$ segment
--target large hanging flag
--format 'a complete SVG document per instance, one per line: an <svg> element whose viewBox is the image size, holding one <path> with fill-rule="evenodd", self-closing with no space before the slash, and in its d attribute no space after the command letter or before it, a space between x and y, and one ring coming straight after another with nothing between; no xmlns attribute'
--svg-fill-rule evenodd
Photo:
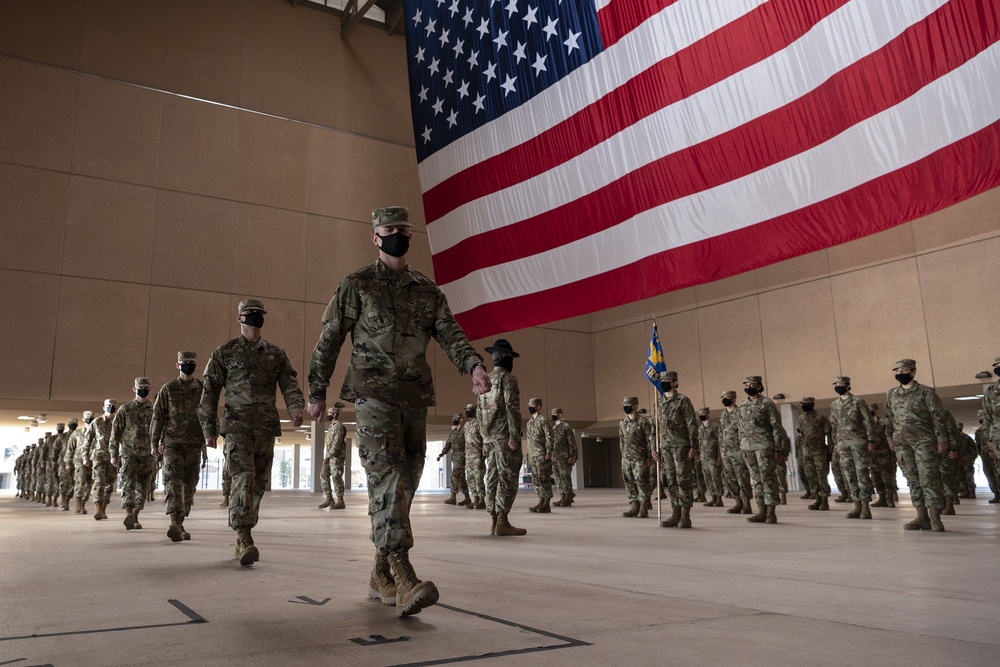
<svg viewBox="0 0 1000 667"><path fill-rule="evenodd" d="M645 370L645 374L647 378L656 388L661 395L663 393L660 389L658 377L659 373L667 370L663 355L661 344L658 335L657 327L654 321Z"/></svg>
<svg viewBox="0 0 1000 667"><path fill-rule="evenodd" d="M469 337L477 338L594 311L721 278L875 233L950 205L1000 184L1000 0L405 0L405 11L413 119L421 187L436 277Z"/></svg>

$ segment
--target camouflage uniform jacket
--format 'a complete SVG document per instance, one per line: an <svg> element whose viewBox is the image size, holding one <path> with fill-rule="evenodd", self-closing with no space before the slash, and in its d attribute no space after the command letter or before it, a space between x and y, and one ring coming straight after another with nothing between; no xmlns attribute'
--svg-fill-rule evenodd
<svg viewBox="0 0 1000 667"><path fill-rule="evenodd" d="M224 424L221 433L233 435L257 435L277 437L281 435L279 415L276 405L275 386L280 388L289 413L304 410L304 401L296 378L297 374L284 351L279 347L262 339L253 344L241 335L215 349L206 367L204 375L204 388L198 412L204 438L216 438L220 431L217 416L219 396L225 390Z"/></svg>
<svg viewBox="0 0 1000 667"><path fill-rule="evenodd" d="M829 453L827 440L831 435L831 422L823 413L817 412L815 409L809 412L804 412L799 416L796 429L801 452L812 454L817 453Z"/></svg>
<svg viewBox="0 0 1000 667"><path fill-rule="evenodd" d="M715 420L710 419L701 423L698 429L698 437L700 453L703 458L713 459L717 459L721 456L720 447L720 441L721 431L719 422Z"/></svg>
<svg viewBox="0 0 1000 667"><path fill-rule="evenodd" d="M66 448L66 444L70 436L69 432L64 431L63 433L57 434L53 441L49 454L49 459L48 464L58 470L60 469L64 456Z"/></svg>
<svg viewBox="0 0 1000 667"><path fill-rule="evenodd" d="M466 417L463 429L466 445L466 449L472 448L481 452L483 447L483 440L480 431L477 417Z"/></svg>
<svg viewBox="0 0 1000 667"><path fill-rule="evenodd" d="M987 425L982 425L975 431L975 441L979 451L980 456L983 457L983 462L984 466L988 464L987 458L990 454L988 445L989 439L989 431Z"/></svg>
<svg viewBox="0 0 1000 667"><path fill-rule="evenodd" d="M660 449L689 447L698 449L698 421L692 404L689 398L682 394L675 392L673 396L661 395L658 399Z"/></svg>
<svg viewBox="0 0 1000 667"><path fill-rule="evenodd" d="M559 459L564 460L577 457L577 445L574 433L568 422L563 421L556 424L553 428L553 460Z"/></svg>
<svg viewBox="0 0 1000 667"><path fill-rule="evenodd" d="M883 419L873 417L873 434L875 438L876 451L884 451L889 449L887 440L885 423Z"/></svg>
<svg viewBox="0 0 1000 667"><path fill-rule="evenodd" d="M150 424L153 414L153 404L148 400L140 404L134 399L117 410L113 422L109 450L113 458L151 458L150 429Z"/></svg>
<svg viewBox="0 0 1000 667"><path fill-rule="evenodd" d="M628 416L622 418L619 424L619 444L622 457L627 461L645 461L650 458L655 436L652 422L643 415L635 414L633 419Z"/></svg>
<svg viewBox="0 0 1000 667"><path fill-rule="evenodd" d="M108 458L112 426L112 418L106 414L102 414L91 423L87 433L85 445L85 454L84 458L91 461Z"/></svg>
<svg viewBox="0 0 1000 667"><path fill-rule="evenodd" d="M199 379L184 380L178 377L162 386L155 399L150 427L150 440L152 448L176 446L204 447L204 437L197 412L203 391L203 382Z"/></svg>
<svg viewBox="0 0 1000 667"><path fill-rule="evenodd" d="M554 450L554 438L553 429L550 420L539 413L535 413L529 420L526 427L528 452L533 456L538 457L543 457L546 455L552 455Z"/></svg>
<svg viewBox="0 0 1000 667"><path fill-rule="evenodd" d="M430 279L409 267L397 273L378 260L346 277L334 295L323 316L323 330L312 355L309 370L309 398L314 404L325 400L328 385L343 343L350 334L353 342L351 359L340 394L341 399L353 402L363 396L391 403L418 406L434 406L436 402L431 371L426 358L426 349L431 337L437 341L446 355L462 373L469 373L482 361L455 320L444 295Z"/></svg>
<svg viewBox="0 0 1000 667"><path fill-rule="evenodd" d="M747 397L738 405L736 410L738 418L742 451L752 451L765 450L773 447L778 454L787 455L790 451L790 441L782 424L779 412L772 400L762 395L754 397Z"/></svg>
<svg viewBox="0 0 1000 667"><path fill-rule="evenodd" d="M741 450L740 444L738 420L738 414L735 409L731 412L725 408L721 413L719 421L721 439L721 449L723 453L735 453Z"/></svg>
<svg viewBox="0 0 1000 667"><path fill-rule="evenodd" d="M324 444L324 459L330 459L346 456L346 428L340 421L335 419L329 423L326 433Z"/></svg>
<svg viewBox="0 0 1000 667"><path fill-rule="evenodd" d="M953 451L961 453L962 444L961 439L963 434L959 429L955 418L953 414L950 410L946 410L946 422L948 447L949 451Z"/></svg>
<svg viewBox="0 0 1000 667"><path fill-rule="evenodd" d="M498 366L489 373L492 386L490 391L478 397L477 415L484 442L505 446L510 440L521 441L521 416L519 404L519 387L516 377L503 368Z"/></svg>
<svg viewBox="0 0 1000 667"><path fill-rule="evenodd" d="M914 382L909 391L900 386L892 387L887 393L885 403L885 420L887 437L892 445L948 442L947 419L941 400L932 388Z"/></svg>
<svg viewBox="0 0 1000 667"><path fill-rule="evenodd" d="M868 404L861 398L852 394L835 398L831 406L831 438L836 448L855 447L860 447L875 443L875 436L873 428L873 422Z"/></svg>
<svg viewBox="0 0 1000 667"><path fill-rule="evenodd" d="M464 465L465 457L465 439L464 428L456 425L452 427L445 445L441 452L441 458L451 452L454 466Z"/></svg>
<svg viewBox="0 0 1000 667"><path fill-rule="evenodd" d="M86 453L86 442L89 429L89 425L81 424L70 436L64 457L64 463L68 464L72 463L75 466L82 466Z"/></svg>
<svg viewBox="0 0 1000 667"><path fill-rule="evenodd" d="M984 392L983 407L985 414L984 421L984 425L987 430L989 441L995 443L1000 442L1000 381L989 384Z"/></svg>

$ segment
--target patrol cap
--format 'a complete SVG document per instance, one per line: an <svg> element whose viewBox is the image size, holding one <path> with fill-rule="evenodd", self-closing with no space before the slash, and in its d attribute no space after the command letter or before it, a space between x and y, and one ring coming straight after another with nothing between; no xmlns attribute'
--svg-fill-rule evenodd
<svg viewBox="0 0 1000 667"><path fill-rule="evenodd" d="M508 340L500 338L496 340L493 345L485 348L486 352L491 354L498 353L515 358L518 358L520 355L514 351Z"/></svg>
<svg viewBox="0 0 1000 667"><path fill-rule="evenodd" d="M342 408L347 407L342 402L337 402L327 409L327 414L339 413Z"/></svg>
<svg viewBox="0 0 1000 667"><path fill-rule="evenodd" d="M724 398L735 399L737 396L736 392L732 390L727 390L729 391L725 391L720 398Z"/></svg>
<svg viewBox="0 0 1000 667"><path fill-rule="evenodd" d="M408 218L409 213L407 208L402 206L390 206L372 210L372 218L373 230L381 226L404 226L409 228L413 227Z"/></svg>
<svg viewBox="0 0 1000 667"><path fill-rule="evenodd" d="M465 406L465 410L467 411L476 409L476 405L474 404L468 404Z"/></svg>
<svg viewBox="0 0 1000 667"><path fill-rule="evenodd" d="M134 381L134 385L136 388L143 387L150 387L151 383L149 379L145 377L137 377Z"/></svg>
<svg viewBox="0 0 1000 667"><path fill-rule="evenodd" d="M834 381L833 385L851 385L851 378L848 376L837 376Z"/></svg>
<svg viewBox="0 0 1000 667"><path fill-rule="evenodd" d="M806 404L815 404L816 400L815 398L810 396L807 396L802 398L801 403Z"/></svg>
<svg viewBox="0 0 1000 667"><path fill-rule="evenodd" d="M762 384L762 377L757 375L750 375L745 378L744 384Z"/></svg>
<svg viewBox="0 0 1000 667"><path fill-rule="evenodd" d="M999 365L1000 365L1000 357L998 357L994 360L993 365L995 367Z"/></svg>
<svg viewBox="0 0 1000 667"><path fill-rule="evenodd" d="M977 411L977 417L980 419L985 418L987 414L985 410L981 409Z"/></svg>
<svg viewBox="0 0 1000 667"><path fill-rule="evenodd" d="M916 370L916 361L912 359L902 359L897 361L896 360L893 370L903 369Z"/></svg>
<svg viewBox="0 0 1000 667"><path fill-rule="evenodd" d="M191 351L179 351L177 354L177 363L181 363L185 362L196 361L197 357L196 353Z"/></svg>
<svg viewBox="0 0 1000 667"><path fill-rule="evenodd" d="M542 400L539 398L530 398L527 405L531 406L540 407L542 404Z"/></svg>
<svg viewBox="0 0 1000 667"><path fill-rule="evenodd" d="M103 405L105 409L109 407L116 407L117 403L116 399L110 398L105 400Z"/></svg>
<svg viewBox="0 0 1000 667"><path fill-rule="evenodd" d="M261 301L257 299L244 299L238 305L238 314L243 314L251 311L258 310L265 314L267 313Z"/></svg>
<svg viewBox="0 0 1000 667"><path fill-rule="evenodd" d="M880 408L879 404L877 403L870 403L869 406L871 410L879 410Z"/></svg>
<svg viewBox="0 0 1000 667"><path fill-rule="evenodd" d="M669 371L659 371L658 378L659 381L678 381L678 375L676 371Z"/></svg>
<svg viewBox="0 0 1000 667"><path fill-rule="evenodd" d="M455 421L460 421L464 415L460 413L456 413L452 415L452 420Z"/></svg>
<svg viewBox="0 0 1000 667"><path fill-rule="evenodd" d="M711 413L710 408L706 407L703 407L699 409L698 414L701 415L707 415Z"/></svg>
<svg viewBox="0 0 1000 667"><path fill-rule="evenodd" d="M639 401L637 396L625 396L622 405L638 405Z"/></svg>
<svg viewBox="0 0 1000 667"><path fill-rule="evenodd" d="M67 423L70 425L78 424L79 423L77 418L73 417L75 418L69 418Z"/></svg>
<svg viewBox="0 0 1000 667"><path fill-rule="evenodd" d="M94 412L90 410L88 410L83 412L83 418L85 419L94 417Z"/></svg>
<svg viewBox="0 0 1000 667"><path fill-rule="evenodd" d="M63 423L57 423L57 430L60 428L65 428L65 424Z"/></svg>
<svg viewBox="0 0 1000 667"><path fill-rule="evenodd" d="M563 413L563 409L556 407L558 408L553 408L550 412L551 417L552 416L560 415Z"/></svg>

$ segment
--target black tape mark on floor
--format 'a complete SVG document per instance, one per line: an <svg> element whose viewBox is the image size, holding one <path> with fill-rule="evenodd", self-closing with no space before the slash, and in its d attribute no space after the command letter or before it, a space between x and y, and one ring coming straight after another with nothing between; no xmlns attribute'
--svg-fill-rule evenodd
<svg viewBox="0 0 1000 667"><path fill-rule="evenodd" d="M545 631L502 619L444 604L438 603L436 607L476 617L485 620L557 640L563 643L557 644L481 654L468 655L450 658L392 665L389 667L424 667L508 656L519 655L576 647L591 646L591 643Z"/></svg>
<svg viewBox="0 0 1000 667"><path fill-rule="evenodd" d="M191 620L186 621L136 626L130 626L50 633L5 637L0 637L0 642L4 641L78 635L103 633L180 626L192 624L203 624L209 622L204 618L179 601L171 599L167 601Z"/></svg>
<svg viewBox="0 0 1000 667"><path fill-rule="evenodd" d="M383 635L376 634L368 636L371 638L368 640L361 638L353 638L349 641L362 646L369 646L401 642L409 641L410 637L405 635L394 639L384 637Z"/></svg>

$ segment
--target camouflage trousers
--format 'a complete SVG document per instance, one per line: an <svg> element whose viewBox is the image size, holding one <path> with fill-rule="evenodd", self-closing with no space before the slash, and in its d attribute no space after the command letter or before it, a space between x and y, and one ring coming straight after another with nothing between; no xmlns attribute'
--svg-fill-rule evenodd
<svg viewBox="0 0 1000 667"><path fill-rule="evenodd" d="M78 500L85 501L89 499L93 482L92 475L92 468L84 465L82 461L75 461L74 470L74 480L73 496Z"/></svg>
<svg viewBox="0 0 1000 667"><path fill-rule="evenodd" d="M463 450L461 457L452 456L452 471L450 477L450 491L455 494L461 492L468 493L469 487L466 480L465 454Z"/></svg>
<svg viewBox="0 0 1000 667"><path fill-rule="evenodd" d="M59 493L59 469L62 464L54 463L47 466L46 475L46 494L52 496L57 496Z"/></svg>
<svg viewBox="0 0 1000 667"><path fill-rule="evenodd" d="M716 465L718 461L718 457L712 456L701 455L701 467L704 475L705 491L709 496L721 496L724 494L723 485L723 471L721 465Z"/></svg>
<svg viewBox="0 0 1000 667"><path fill-rule="evenodd" d="M645 459L628 458L623 456L621 465L622 475L629 502L644 502L650 499L652 491L650 469Z"/></svg>
<svg viewBox="0 0 1000 667"><path fill-rule="evenodd" d="M697 488L700 493L704 494L708 492L708 485L706 480L705 471L702 460L698 458L693 461L693 470L694 474L693 479L693 488Z"/></svg>
<svg viewBox="0 0 1000 667"><path fill-rule="evenodd" d="M72 464L60 464L58 494L61 496L68 497L73 494L73 484L74 472L72 468Z"/></svg>
<svg viewBox="0 0 1000 667"><path fill-rule="evenodd" d="M232 478L229 508L229 526L234 530L254 527L258 523L260 503L269 484L274 453L274 436L261 434L226 434L224 452L227 468Z"/></svg>
<svg viewBox="0 0 1000 667"><path fill-rule="evenodd" d="M120 461L121 466L120 471L122 482L121 508L126 510L130 509L139 511L143 509L149 490L150 470L154 468L155 457L147 455L123 457Z"/></svg>
<svg viewBox="0 0 1000 667"><path fill-rule="evenodd" d="M935 443L930 442L907 444L901 443L896 445L896 453L899 464L907 480L912 504L917 508L942 509L943 490L940 471L941 467L940 462L941 457L937 452Z"/></svg>
<svg viewBox="0 0 1000 667"><path fill-rule="evenodd" d="M567 463L567 456L559 455L553 453L552 457L553 471L553 479L558 490L561 495L569 495L573 493L572 476L572 468L574 467Z"/></svg>
<svg viewBox="0 0 1000 667"><path fill-rule="evenodd" d="M871 464L871 454L868 450L867 445L839 447L839 452L841 464L841 469L849 488L851 496L855 502L870 502L872 498L872 483L869 471Z"/></svg>
<svg viewBox="0 0 1000 667"><path fill-rule="evenodd" d="M871 473L873 484L877 492L883 495L888 491L897 491L895 456L887 444L883 446L876 446L876 450L871 456Z"/></svg>
<svg viewBox="0 0 1000 667"><path fill-rule="evenodd" d="M660 449L660 468L666 479L666 483L672 507L691 507L693 503L693 493L695 470L695 460L687 458L691 447L666 447Z"/></svg>
<svg viewBox="0 0 1000 667"><path fill-rule="evenodd" d="M995 496L1000 492L1000 487L998 487L997 467L994 460L990 455L988 447L982 446L980 452L980 460L984 474L987 479L990 490Z"/></svg>
<svg viewBox="0 0 1000 667"><path fill-rule="evenodd" d="M344 497L344 473L346 460L346 456L335 456L330 459L328 463L324 463L321 468L320 479L322 490L326 496L332 495L339 499Z"/></svg>
<svg viewBox="0 0 1000 667"><path fill-rule="evenodd" d="M95 503L102 504L108 503L115 488L116 482L116 474L110 462L108 454L102 452L98 457L92 460L92 476L93 482L92 491Z"/></svg>
<svg viewBox="0 0 1000 667"><path fill-rule="evenodd" d="M957 498L963 481L963 473L960 458L950 459L947 452L941 456L941 477L943 498Z"/></svg>
<svg viewBox="0 0 1000 667"><path fill-rule="evenodd" d="M805 463L806 454L801 447L796 449L796 456L797 474L802 488L807 490L812 491Z"/></svg>
<svg viewBox="0 0 1000 667"><path fill-rule="evenodd" d="M778 504L780 492L776 477L776 462L774 458L775 451L772 446L765 449L744 451L744 459L748 468L754 491L754 497L759 504L770 506L774 506Z"/></svg>
<svg viewBox="0 0 1000 667"><path fill-rule="evenodd" d="M481 498L485 498L485 474L486 470L484 453L481 448L475 446L469 447L467 444L466 455L466 465L465 474L470 493Z"/></svg>
<svg viewBox="0 0 1000 667"><path fill-rule="evenodd" d="M545 460L544 450L543 452L529 452L529 464L531 468L533 483L537 496L541 499L552 498L553 477L552 476L553 468L551 460Z"/></svg>
<svg viewBox="0 0 1000 667"><path fill-rule="evenodd" d="M782 461L780 462L776 462L775 467L775 476L780 493L788 493L787 461Z"/></svg>
<svg viewBox="0 0 1000 667"><path fill-rule="evenodd" d="M723 474L726 484L733 495L741 498L748 499L753 495L753 487L750 479L749 470L744 459L742 451L737 449L732 451L723 451Z"/></svg>
<svg viewBox="0 0 1000 667"><path fill-rule="evenodd" d="M838 491L843 494L847 494L850 492L849 483L845 477L842 469L840 452L835 449L830 459L830 465Z"/></svg>
<svg viewBox="0 0 1000 667"><path fill-rule="evenodd" d="M163 455L163 465L165 496L165 513L169 516L182 512L185 517L189 514L199 479L202 457L200 443L190 443L186 445L172 445L165 447Z"/></svg>
<svg viewBox="0 0 1000 667"><path fill-rule="evenodd" d="M34 489L36 495L40 497L46 495L47 491L46 480L46 472L44 468L36 468L34 476Z"/></svg>
<svg viewBox="0 0 1000 667"><path fill-rule="evenodd" d="M358 453L367 475L371 529L370 537L380 555L413 547L413 539L410 521L410 507L423 470L426 451L426 407L420 406L398 405L363 396L356 401Z"/></svg>
<svg viewBox="0 0 1000 667"><path fill-rule="evenodd" d="M486 506L490 513L510 512L519 489L519 476L523 461L523 453L520 447L512 451L505 443L493 443L486 446L489 453L489 462L486 480L487 490Z"/></svg>
<svg viewBox="0 0 1000 667"><path fill-rule="evenodd" d="M232 475L228 465L224 457L222 468L222 494L227 498L231 497L232 481Z"/></svg>
<svg viewBox="0 0 1000 667"><path fill-rule="evenodd" d="M806 486L809 493L819 498L829 497L831 490L828 479L829 466L827 449L802 449L799 462L805 470Z"/></svg>

